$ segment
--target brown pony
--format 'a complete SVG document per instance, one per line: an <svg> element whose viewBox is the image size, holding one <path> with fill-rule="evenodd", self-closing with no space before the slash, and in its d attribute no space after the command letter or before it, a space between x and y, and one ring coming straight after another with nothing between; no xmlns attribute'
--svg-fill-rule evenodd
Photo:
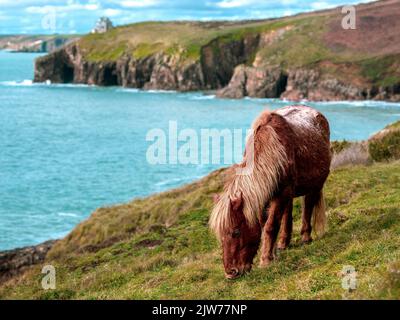
<svg viewBox="0 0 400 320"><path fill-rule="evenodd" d="M271 112L265 111L257 118L252 127L253 133L247 142L242 163L232 166L228 171L229 178L224 187L223 193L217 197L215 206L210 217L210 226L221 242L223 251L223 260L226 278L233 279L250 270L261 241L263 240L260 259L260 266L265 268L274 258L274 249L278 234L280 232L277 248L284 249L288 247L291 239L293 198L303 196L302 221L301 235L303 244L311 242L312 225L317 235L323 235L326 219L323 192L323 186L329 174L331 158L329 125L325 117L314 109L304 106L290 106Z"/></svg>

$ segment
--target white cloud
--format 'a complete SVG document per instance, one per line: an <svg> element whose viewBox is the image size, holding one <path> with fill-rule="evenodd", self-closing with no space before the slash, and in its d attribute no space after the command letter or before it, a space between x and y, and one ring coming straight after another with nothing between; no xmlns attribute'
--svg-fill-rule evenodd
<svg viewBox="0 0 400 320"><path fill-rule="evenodd" d="M289 10L285 10L283 14L283 16L290 16L294 14L293 11Z"/></svg>
<svg viewBox="0 0 400 320"><path fill-rule="evenodd" d="M117 16L122 14L123 12L122 10L109 8L103 11L103 15L110 17L112 17Z"/></svg>
<svg viewBox="0 0 400 320"><path fill-rule="evenodd" d="M129 8L146 7L153 6L157 4L158 2L158 0L123 0L125 1L121 1L120 4L123 7Z"/></svg>
<svg viewBox="0 0 400 320"><path fill-rule="evenodd" d="M251 4L255 2L254 0L225 0L215 3L215 6L222 8L234 8L246 6Z"/></svg>
<svg viewBox="0 0 400 320"><path fill-rule="evenodd" d="M315 2L311 3L311 8L315 10L319 10L331 8L336 6L337 5L333 4L323 1L318 1L320 2Z"/></svg>
<svg viewBox="0 0 400 320"><path fill-rule="evenodd" d="M98 10L100 7L100 5L96 3L92 3L82 4L71 1L70 1L66 4L68 5L60 6L53 6L49 5L41 6L31 6L26 8L25 10L27 13L36 14L46 14L50 12L55 10L58 12L62 12L77 11L81 10L94 11Z"/></svg>

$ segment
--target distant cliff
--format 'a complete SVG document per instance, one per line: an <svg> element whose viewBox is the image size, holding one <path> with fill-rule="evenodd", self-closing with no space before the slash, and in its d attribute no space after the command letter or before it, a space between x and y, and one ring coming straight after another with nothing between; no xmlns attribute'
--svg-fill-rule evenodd
<svg viewBox="0 0 400 320"><path fill-rule="evenodd" d="M71 43L79 38L78 36L62 35L9 35L7 36L0 36L0 49L13 51L14 52L46 52L50 53L58 49L67 44Z"/></svg>
<svg viewBox="0 0 400 320"><path fill-rule="evenodd" d="M286 98L292 100L359 100L368 99L400 101L400 20L400 1L386 0L357 6L356 30L343 30L341 23L343 16L340 8L279 19L235 22L151 22L134 24L116 28L103 34L90 34L71 44L36 61L34 82L50 80L55 83L84 83L105 86L113 85L137 88L186 91L201 90L217 90L217 96L225 98L241 98L245 96L264 98Z"/></svg>

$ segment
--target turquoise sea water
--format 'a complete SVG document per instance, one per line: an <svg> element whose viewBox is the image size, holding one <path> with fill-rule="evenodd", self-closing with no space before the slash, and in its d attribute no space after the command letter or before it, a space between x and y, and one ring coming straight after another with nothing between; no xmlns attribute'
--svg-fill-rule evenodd
<svg viewBox="0 0 400 320"><path fill-rule="evenodd" d="M177 121L178 129L192 128L196 130L211 128L247 129L260 111L267 107L273 109L290 103L281 101L261 99L221 100L198 93L185 93L145 92L114 87L107 88L73 85L32 84L33 70L33 61L37 54L0 52L0 250L34 244L48 239L61 237L89 215L96 207L119 203L188 183L223 165L150 165L146 159L146 151L152 143L146 140L147 131L156 128L168 129L169 121ZM392 122L400 119L400 103L368 102L309 103L325 114L331 122L332 139L363 139Z"/></svg>

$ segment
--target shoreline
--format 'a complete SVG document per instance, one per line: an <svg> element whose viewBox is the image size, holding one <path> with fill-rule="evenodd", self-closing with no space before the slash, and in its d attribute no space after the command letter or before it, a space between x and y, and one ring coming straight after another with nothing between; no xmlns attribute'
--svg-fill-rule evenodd
<svg viewBox="0 0 400 320"><path fill-rule="evenodd" d="M61 83L41 82L37 82L32 79L26 79L22 80L18 80L0 81L0 86L21 86L25 87L36 86L43 86L57 88L98 88L124 90L127 92L137 93L152 94L198 94L209 99L226 100L241 100L279 101L287 103L300 104L312 103L331 104L348 104L350 105L360 103L386 103L400 106L400 101L395 101L388 99L383 100L375 99L353 99L341 100L331 99L319 100L307 99L293 100L285 98L262 98L246 96L238 98L227 98L216 95L217 90L204 90L182 91L176 90L154 89L135 88L116 85L114 86L104 86L95 84L77 83Z"/></svg>
<svg viewBox="0 0 400 320"><path fill-rule="evenodd" d="M68 231L65 237L58 239L49 239L43 242L36 244L34 244L2 250L0 248L0 284L3 275L2 272L7 272L11 270L7 265L12 265L19 269L24 267L42 262L44 260L47 253L57 241L59 241L66 237L69 233L73 231L79 223L72 228L72 229ZM213 170L200 177L198 177L181 185L158 192L152 193L143 197L145 198L160 194L181 188L205 178L217 170ZM370 138L362 140L349 140L345 139L337 140L331 140L331 146L342 143L357 144L361 144L368 141L391 125L389 122L386 127L370 135ZM352 103L355 101L342 101L342 103ZM31 258L36 256L37 254L39 258ZM400 103L388 102L389 103L400 104ZM93 211L103 208L99 207ZM26 262L21 262L21 258ZM254 98L245 98L249 100ZM135 200L136 198L131 199Z"/></svg>
<svg viewBox="0 0 400 320"><path fill-rule="evenodd" d="M17 275L24 271L27 267L41 263L45 260L47 254L53 246L58 240L48 240L44 242L36 245L23 247L2 251L0 251L0 284Z"/></svg>

